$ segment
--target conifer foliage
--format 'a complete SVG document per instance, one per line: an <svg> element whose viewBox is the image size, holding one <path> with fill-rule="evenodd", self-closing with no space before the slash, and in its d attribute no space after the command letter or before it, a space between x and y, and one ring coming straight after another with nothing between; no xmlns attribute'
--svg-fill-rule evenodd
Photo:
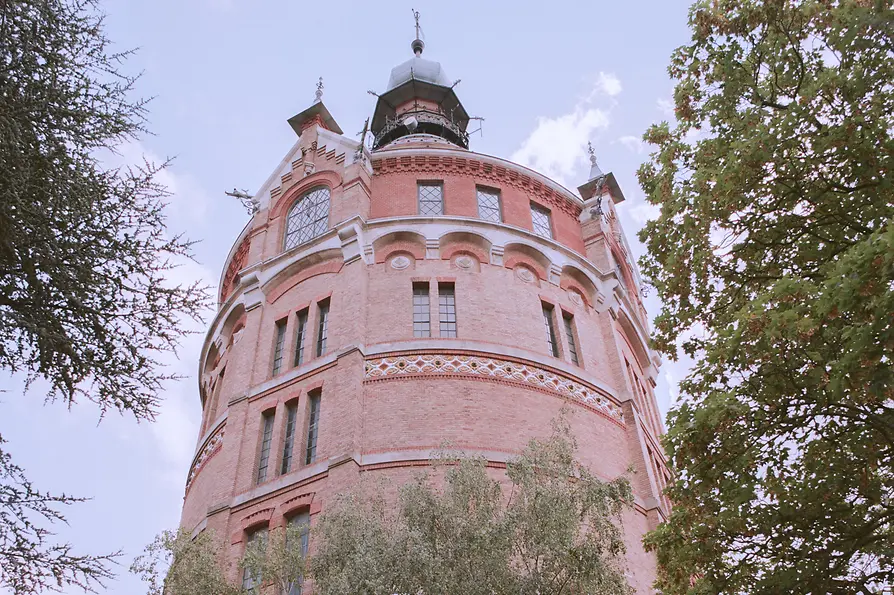
<svg viewBox="0 0 894 595"><path fill-rule="evenodd" d="M656 346L673 357L680 347L697 362L681 386L681 403L671 412L666 447L679 476L669 492L676 505L668 522L648 537L648 546L657 551L660 567L658 585L664 594L753 593L878 593L894 582L894 216L894 13L888 0L703 0L691 8L692 42L675 51L669 71L675 81L676 126L654 125L643 137L657 148L638 176L650 202L662 211L639 235L650 249L641 266L665 303L657 322Z"/></svg>
<svg viewBox="0 0 894 595"><path fill-rule="evenodd" d="M159 402L159 392L167 377L158 356L173 351L184 334L183 318L197 319L209 299L204 289L194 284L177 285L168 280L177 259L190 257L190 242L166 232L164 211L166 191L156 178L160 167L147 163L132 168L108 169L101 164L111 150L145 132L145 102L131 99L135 79L119 70L128 53L111 53L94 0L11 0L0 2L0 370L21 372L49 387L48 400L61 400L69 406L81 398L95 401L102 411L130 412L138 419L153 419ZM109 575L109 557L76 557L67 545L54 543L45 524L64 520L59 507L78 500L67 496L51 496L36 489L2 449L0 441L0 587L16 594L32 593L71 584L92 588Z"/></svg>

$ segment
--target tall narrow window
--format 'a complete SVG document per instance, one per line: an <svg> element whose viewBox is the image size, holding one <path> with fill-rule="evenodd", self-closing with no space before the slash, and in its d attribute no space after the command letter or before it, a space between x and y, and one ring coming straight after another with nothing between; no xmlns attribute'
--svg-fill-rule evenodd
<svg viewBox="0 0 894 595"><path fill-rule="evenodd" d="M319 318L317 338L316 349L316 357L322 356L325 353L326 349L328 329L328 322L330 306L330 302L328 298L326 300L319 302Z"/></svg>
<svg viewBox="0 0 894 595"><path fill-rule="evenodd" d="M455 294L455 287L453 283L438 283L439 303L439 312L440 336L448 338L457 338L457 324Z"/></svg>
<svg viewBox="0 0 894 595"><path fill-rule="evenodd" d="M550 211L547 209L535 203L531 203L531 209L533 228L534 233L543 237L552 238L552 232Z"/></svg>
<svg viewBox="0 0 894 595"><path fill-rule="evenodd" d="M500 203L500 195L498 190L479 186L477 189L478 212L481 219L499 223L502 221Z"/></svg>
<svg viewBox="0 0 894 595"><path fill-rule="evenodd" d="M258 573L252 573L248 568L244 568L243 575L243 581L242 586L244 590L249 591L260 586L263 577ZM266 543L268 535L268 531L267 527L261 527L248 534L246 541L246 547L251 546L254 542Z"/></svg>
<svg viewBox="0 0 894 595"><path fill-rule="evenodd" d="M297 537L300 542L300 550L302 558L306 558L308 550L309 544L310 516L308 512L302 512L289 519L288 524L289 528L294 530L290 531L289 539ZM288 595L301 595L302 589L303 577L299 577L298 582L290 584ZM294 534L297 530L297 535Z"/></svg>
<svg viewBox="0 0 894 595"><path fill-rule="evenodd" d="M309 397L308 427L307 430L307 443L305 455L305 464L310 464L315 462L318 437L319 425L321 393L317 392Z"/></svg>
<svg viewBox="0 0 894 595"><path fill-rule="evenodd" d="M576 365L580 365L578 352L574 332L573 315L564 312L563 316L565 331L567 337L569 349L569 353L572 363Z"/></svg>
<svg viewBox="0 0 894 595"><path fill-rule="evenodd" d="M285 474L290 472L293 453L297 416L297 402L292 402L286 406L286 417L285 434L283 444L282 460L280 474Z"/></svg>
<svg viewBox="0 0 894 595"><path fill-rule="evenodd" d="M553 320L553 307L544 303L542 306L542 310L546 333L548 349L549 353L554 357L559 357L559 352Z"/></svg>
<svg viewBox="0 0 894 595"><path fill-rule="evenodd" d="M273 358L272 373L275 376L281 372L284 354L286 326L286 319L281 320L276 322L275 339Z"/></svg>
<svg viewBox="0 0 894 595"><path fill-rule="evenodd" d="M308 316L308 309L302 309L297 315L296 343L295 350L294 365L297 366L302 364L304 360L304 346Z"/></svg>
<svg viewBox="0 0 894 595"><path fill-rule="evenodd" d="M325 233L328 227L328 220L330 204L330 190L325 187L317 187L308 192L292 205L288 213L284 249L288 250L297 246Z"/></svg>
<svg viewBox="0 0 894 595"><path fill-rule="evenodd" d="M413 283L413 331L414 337L431 337L429 283Z"/></svg>
<svg viewBox="0 0 894 595"><path fill-rule="evenodd" d="M441 182L420 182L417 187L418 199L418 210L420 215L443 215L443 186Z"/></svg>
<svg viewBox="0 0 894 595"><path fill-rule="evenodd" d="M261 445L258 468L256 479L256 484L261 484L266 480L268 468L273 429L274 417L274 412L271 411L264 414L262 418L262 434Z"/></svg>

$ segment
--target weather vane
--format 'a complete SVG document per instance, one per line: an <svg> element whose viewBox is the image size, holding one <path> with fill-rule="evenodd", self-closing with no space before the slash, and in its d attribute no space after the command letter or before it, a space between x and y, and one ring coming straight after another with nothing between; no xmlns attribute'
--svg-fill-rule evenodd
<svg viewBox="0 0 894 595"><path fill-rule="evenodd" d="M596 151L589 140L587 144L590 162L592 166L596 166L597 162L595 152Z"/></svg>
<svg viewBox="0 0 894 595"><path fill-rule="evenodd" d="M320 77L318 82L316 86L315 97L315 103L320 103L322 100L323 90L324 86L322 77Z"/></svg>
<svg viewBox="0 0 894 595"><path fill-rule="evenodd" d="M420 39L420 12L415 10L416 9L411 9L415 20L416 39Z"/></svg>

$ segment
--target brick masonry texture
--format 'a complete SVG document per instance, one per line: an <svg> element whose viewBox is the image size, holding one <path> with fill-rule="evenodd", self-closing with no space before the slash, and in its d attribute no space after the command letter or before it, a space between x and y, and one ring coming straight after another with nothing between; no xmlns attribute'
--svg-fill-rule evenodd
<svg viewBox="0 0 894 595"><path fill-rule="evenodd" d="M338 140L317 121L304 129L291 174L283 175L235 245L224 271L220 309L207 334L200 370L203 421L187 483L181 523L188 530L212 529L226 541L226 563L235 580L248 533L258 526L279 527L292 514L309 510L312 521L340 494L368 480L385 485L394 499L400 486L428 468L432 452L445 445L487 456L493 476L505 482L505 463L532 438L547 436L553 418L567 410L579 447L579 457L597 475L607 480L631 472L637 505L624 515L630 581L639 593L649 593L655 570L655 560L642 549L641 536L666 516L669 504L660 492L669 478L658 443L662 429L653 394L658 362L646 346L647 332L629 263L621 262L612 200L606 199L609 218L590 220L579 199L525 168L422 138L357 159L351 140ZM550 385L428 367L409 374L370 374L371 366L432 356L509 364L544 374ZM284 253L285 223L292 205L311 189L321 186L330 189L329 231ZM443 184L444 217L418 216L417 182L434 179ZM413 284L428 284L431 337L413 337ZM500 191L502 223L483 222L478 218L476 192L478 184ZM451 284L455 298L456 338L441 337L439 299ZM532 234L531 202L550 209L554 238L548 240ZM257 482L265 414L274 418L266 478ZM315 459L307 461L311 395L319 395L320 407ZM297 407L290 468L283 469L287 411ZM550 354L543 316L544 303L552 309L559 356ZM328 307L325 349L318 350L323 308ZM302 362L298 363L299 321L304 320ZM562 316L572 317L573 337L568 337ZM571 362L571 340L579 357L579 366ZM276 347L279 325L284 327L282 346ZM279 354L282 364L274 377L274 358Z"/></svg>

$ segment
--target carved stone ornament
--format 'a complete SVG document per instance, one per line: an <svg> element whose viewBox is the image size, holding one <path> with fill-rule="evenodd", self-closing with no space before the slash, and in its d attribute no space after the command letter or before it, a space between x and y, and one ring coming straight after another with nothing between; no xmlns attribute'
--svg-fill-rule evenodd
<svg viewBox="0 0 894 595"><path fill-rule="evenodd" d="M534 273L531 269L524 266L520 266L516 268L516 276L521 280L526 283L535 283L536 277Z"/></svg>
<svg viewBox="0 0 894 595"><path fill-rule="evenodd" d="M391 267L396 270L402 270L407 268L410 264L410 260L407 256L403 255L398 255L391 260Z"/></svg>
<svg viewBox="0 0 894 595"><path fill-rule="evenodd" d="M568 289L568 297L572 303L578 306L584 306L584 301L581 295L577 290L573 289Z"/></svg>
<svg viewBox="0 0 894 595"><path fill-rule="evenodd" d="M455 259L455 263L458 268L468 270L474 267L474 261L472 257L467 255L460 255Z"/></svg>

